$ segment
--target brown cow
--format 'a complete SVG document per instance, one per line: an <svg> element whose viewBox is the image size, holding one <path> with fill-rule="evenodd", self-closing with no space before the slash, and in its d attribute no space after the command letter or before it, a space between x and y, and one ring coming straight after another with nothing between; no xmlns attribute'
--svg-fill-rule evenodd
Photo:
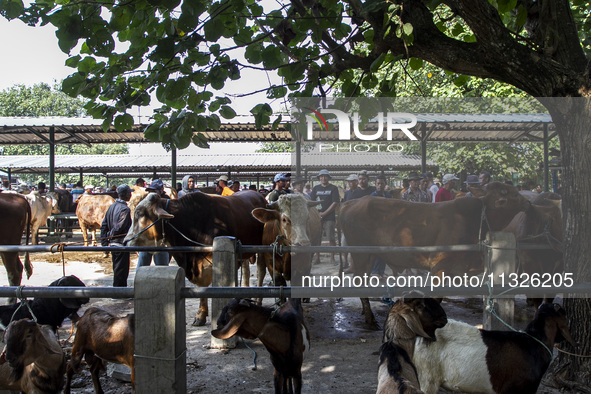
<svg viewBox="0 0 591 394"><path fill-rule="evenodd" d="M60 212L58 205L58 201L53 193L49 193L43 197L38 191L34 191L24 196L31 207L31 218L30 222L31 230L31 241L33 245L38 245L38 232L40 227L46 225L48 217L52 214L59 214Z"/></svg>
<svg viewBox="0 0 591 394"><path fill-rule="evenodd" d="M92 246L96 246L96 230L100 229L101 226L106 213L109 207L115 202L114 198L108 195L83 195L78 199L76 213L82 233L84 241L84 246L89 246L89 243L87 231L90 230L92 234Z"/></svg>
<svg viewBox="0 0 591 394"><path fill-rule="evenodd" d="M515 187L497 182L488 184L486 195L480 198L468 197L440 203L418 203L392 199L366 197L344 203L340 212L340 222L348 244L352 246L427 246L475 244L482 240L488 231L500 231L509 223L518 212L526 210L530 205L529 201L519 194ZM430 270L434 275L443 272L450 275L468 273L474 270L482 270L483 258L480 252L435 252L421 254L415 253L403 256L396 254L382 254L381 257L396 274L406 268L421 268ZM360 275L371 272L372 255L353 253L355 274ZM375 320L367 299L362 299L366 323L375 326ZM486 214L486 220L481 219L482 212Z"/></svg>
<svg viewBox="0 0 591 394"><path fill-rule="evenodd" d="M272 209L257 208L252 211L253 216L264 225L262 240L262 245L273 245L276 241L280 245L320 246L321 240L321 219L315 206L321 203L308 200L301 194L293 193L291 194L281 195L276 203L268 206ZM266 268L277 286L287 286L286 280L295 279L294 285L301 285L301 276L310 274L311 264L311 253L289 253L275 254L275 264L273 264L273 255L269 253L261 253L258 262L258 286L262 286Z"/></svg>
<svg viewBox="0 0 591 394"><path fill-rule="evenodd" d="M261 245L263 225L250 214L254 208L266 206L266 201L261 194L253 191L246 191L225 197L208 195L200 192L192 193L175 200L161 199L156 193L151 193L136 207L132 221L132 225L124 242L131 246L153 246L167 243L173 246L211 245L216 236L234 236L246 245ZM179 266L184 269L187 279L198 286L210 286L212 279L212 253L190 253L170 252ZM202 297L194 325L204 325L208 314L207 299ZM163 225L150 226L158 220L162 220ZM242 254L243 259L248 259L252 254ZM244 277L244 284L248 284L248 277ZM163 240L163 228L167 239ZM243 269L243 275L248 274Z"/></svg>
<svg viewBox="0 0 591 394"><path fill-rule="evenodd" d="M5 245L20 245L23 232L26 231L25 246L29 241L29 224L31 216L30 206L24 197L20 195L11 193L0 193L0 215L3 224L0 231L0 244ZM18 252L2 252L0 255L6 270L8 279L10 286L19 286L22 278L23 265L20 260ZM24 267L28 278L32 275L32 267L29 258L28 251L25 255L25 263Z"/></svg>

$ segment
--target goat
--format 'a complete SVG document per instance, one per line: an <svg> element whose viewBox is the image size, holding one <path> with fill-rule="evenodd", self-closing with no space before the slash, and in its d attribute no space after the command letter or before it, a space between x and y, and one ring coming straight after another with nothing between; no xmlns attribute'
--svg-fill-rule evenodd
<svg viewBox="0 0 591 394"><path fill-rule="evenodd" d="M64 375L66 364L66 359L61 347L51 327L40 325L31 320L23 319L11 322L8 326L5 335L6 346L0 357L0 389L13 390L28 393L59 393L64 385Z"/></svg>
<svg viewBox="0 0 591 394"><path fill-rule="evenodd" d="M535 393L545 372L549 365L552 357L551 350L554 344L565 339L575 347L574 342L567 327L568 323L564 309L558 304L542 304L524 332L480 330L465 323L450 320L446 326L436 332L436 342L417 337L413 361L417 369L422 390L427 394L437 393L440 387L455 391L487 393Z"/></svg>
<svg viewBox="0 0 591 394"><path fill-rule="evenodd" d="M393 305L390 310L384 326L384 332L383 343L380 348L380 358L378 372L378 394L395 393L421 393L416 369L411 359L414 353L415 338L419 336L433 340L435 339L435 330L444 326L447 322L446 313L440 305L441 301L430 298L402 298Z"/></svg>
<svg viewBox="0 0 591 394"><path fill-rule="evenodd" d="M32 302L26 301L33 312L36 319L37 323L42 324L50 325L55 333L61 325L66 317L75 314L73 321L77 316L77 312L82 304L89 303L89 298L85 297L79 298L36 298ZM25 318L31 319L33 317L28 307L19 303L0 306L0 322L4 328L13 320L17 320ZM74 275L70 275L61 278L51 283L48 287L85 287L84 283Z"/></svg>
<svg viewBox="0 0 591 394"><path fill-rule="evenodd" d="M135 328L135 318L133 313L123 317L118 317L103 309L92 307L87 309L78 322L76 335L72 347L71 358L67 365L66 372L66 382L64 394L70 393L72 375L79 370L80 365L83 355L90 369L95 393L103 393L98 374L100 369L105 369L103 360L128 366L131 370L131 380L133 392L135 392L134 352Z"/></svg>
<svg viewBox="0 0 591 394"><path fill-rule="evenodd" d="M213 336L220 339L227 339L235 335L249 339L259 338L271 356L271 361L275 369L274 374L275 393L301 393L302 385L301 367L303 362L304 355L309 349L309 332L304 319L301 299L291 298L277 311L272 308L258 306L255 301L236 298L224 307L217 322L218 328L212 331Z"/></svg>

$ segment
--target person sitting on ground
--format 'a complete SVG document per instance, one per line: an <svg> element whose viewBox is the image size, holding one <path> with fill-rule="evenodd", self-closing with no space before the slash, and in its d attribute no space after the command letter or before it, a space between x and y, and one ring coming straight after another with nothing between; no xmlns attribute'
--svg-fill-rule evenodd
<svg viewBox="0 0 591 394"><path fill-rule="evenodd" d="M408 177L409 183L409 188L401 194L401 199L412 202L431 202L431 200L426 192L419 188L420 182L423 178L416 172L410 172Z"/></svg>
<svg viewBox="0 0 591 394"><path fill-rule="evenodd" d="M443 185L438 192L436 196L436 202L440 202L449 201L453 200L453 195L451 191L454 188L456 180L460 179L452 174L447 174L443 176L442 181Z"/></svg>
<svg viewBox="0 0 591 394"><path fill-rule="evenodd" d="M196 187L196 177L193 175L185 175L182 180L182 189L180 190L178 194L178 198L180 198L184 196L185 195L199 191Z"/></svg>
<svg viewBox="0 0 591 394"><path fill-rule="evenodd" d="M274 178L274 187L272 191L266 196L267 202L271 203L278 200L281 195L287 194L286 190L287 180L290 178L286 174L282 173L277 173Z"/></svg>

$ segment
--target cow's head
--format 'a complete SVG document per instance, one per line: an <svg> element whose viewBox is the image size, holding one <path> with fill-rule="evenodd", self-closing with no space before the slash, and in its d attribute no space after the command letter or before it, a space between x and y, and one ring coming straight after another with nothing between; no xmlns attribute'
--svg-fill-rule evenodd
<svg viewBox="0 0 591 394"><path fill-rule="evenodd" d="M162 232L162 226L157 223L154 225L158 220L171 219L175 217L159 206L161 199L156 193L150 193L136 207L132 220L132 224L128 233L124 240L124 244L131 246L158 246L163 237Z"/></svg>
<svg viewBox="0 0 591 394"><path fill-rule="evenodd" d="M307 229L308 215L308 207L317 205L319 203L307 200L303 195L294 193L280 196L279 200L275 203L269 206L269 209L261 208L257 208L252 211L252 215L258 220L263 223L273 222L276 221L276 226L279 234L290 240L292 245L309 246L310 242Z"/></svg>
<svg viewBox="0 0 591 394"><path fill-rule="evenodd" d="M510 223L513 218L518 212L527 210L531 203L523 196L518 191L514 186L498 182L492 182L486 185L486 191L471 189L473 194L481 199L485 207L488 221L491 230L496 231L500 231Z"/></svg>

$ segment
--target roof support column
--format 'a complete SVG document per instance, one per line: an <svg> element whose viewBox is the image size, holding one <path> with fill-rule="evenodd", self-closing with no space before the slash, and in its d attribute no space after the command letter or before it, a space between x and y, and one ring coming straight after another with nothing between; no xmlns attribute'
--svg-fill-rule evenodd
<svg viewBox="0 0 591 394"><path fill-rule="evenodd" d="M426 157L427 151L426 153L427 148L426 145L427 141L426 134L426 125L422 123L421 128L421 173L425 173L427 169L426 164Z"/></svg>
<svg viewBox="0 0 591 394"><path fill-rule="evenodd" d="M543 164L543 188L544 192L549 192L549 158L548 160L549 152L548 127L548 123L545 123L543 133L543 149L544 153Z"/></svg>
<svg viewBox="0 0 591 394"><path fill-rule="evenodd" d="M300 141L299 135L296 139L295 153L296 157L296 161L295 166L296 164L296 177L299 177L301 174L301 139Z"/></svg>
<svg viewBox="0 0 591 394"><path fill-rule="evenodd" d="M177 176L177 152L176 148L171 150L171 182L172 188L176 188Z"/></svg>
<svg viewBox="0 0 591 394"><path fill-rule="evenodd" d="M55 130L53 126L49 128L49 186L49 192L53 192L55 188Z"/></svg>

